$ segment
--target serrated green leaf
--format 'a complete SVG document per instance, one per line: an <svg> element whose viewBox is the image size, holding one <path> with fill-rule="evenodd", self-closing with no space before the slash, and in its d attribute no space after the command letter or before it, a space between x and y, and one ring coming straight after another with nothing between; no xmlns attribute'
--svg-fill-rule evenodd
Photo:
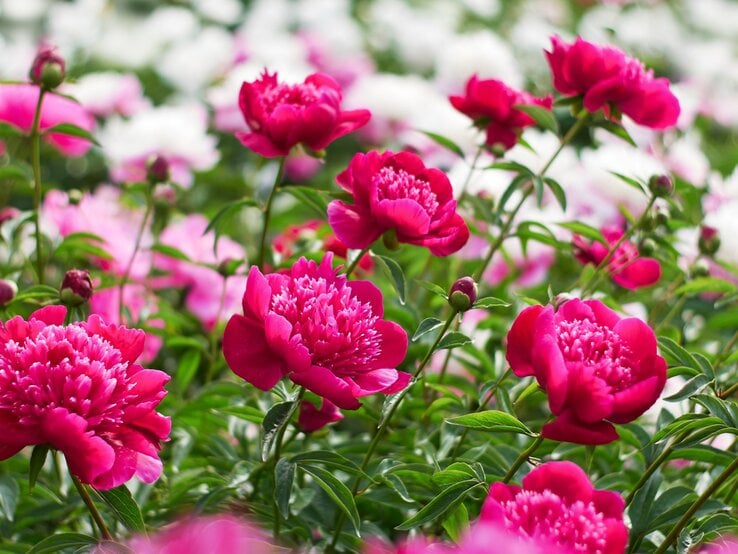
<svg viewBox="0 0 738 554"><path fill-rule="evenodd" d="M394 288L398 294L398 297L401 304L405 305L405 298L406 290L405 277L401 267L395 260L389 257L375 254L372 253L372 257L379 262L379 265L391 280Z"/></svg>
<svg viewBox="0 0 738 554"><path fill-rule="evenodd" d="M451 151L461 158L463 159L465 155L462 149L453 141L449 138L439 134L433 132L422 130L417 130L427 136L432 140L441 146Z"/></svg>
<svg viewBox="0 0 738 554"><path fill-rule="evenodd" d="M286 519L289 517L289 507L290 499L295 472L296 465L285 458L281 458L274 467L275 489L275 501L282 517Z"/></svg>
<svg viewBox="0 0 738 554"><path fill-rule="evenodd" d="M44 130L42 133L43 135L60 134L86 139L94 144L99 146L99 143L89 131L73 124L69 123L61 123Z"/></svg>
<svg viewBox="0 0 738 554"><path fill-rule="evenodd" d="M446 423L473 429L494 432L512 432L532 436L536 435L527 426L511 414L496 410L488 410L445 419Z"/></svg>
<svg viewBox="0 0 738 554"><path fill-rule="evenodd" d="M464 334L459 332L450 332L443 337L438 344L436 348L438 350L460 347L465 345L471 343L471 338Z"/></svg>
<svg viewBox="0 0 738 554"><path fill-rule="evenodd" d="M344 512L355 529L357 536L359 536L360 518L355 503L354 498L349 488L330 472L320 467L307 464L301 465L301 467L304 471L312 476L315 481L321 488L334 502L342 512Z"/></svg>
<svg viewBox="0 0 738 554"><path fill-rule="evenodd" d="M458 482L446 488L413 516L394 528L398 530L408 530L413 528L435 520L459 505L470 492L483 484L474 479L470 480Z"/></svg>
<svg viewBox="0 0 738 554"><path fill-rule="evenodd" d="M423 336L428 333L444 325L444 323L440 320L436 318L430 317L423 320L419 325L412 337L411 341L416 341Z"/></svg>
<svg viewBox="0 0 738 554"><path fill-rule="evenodd" d="M47 537L32 547L27 554L56 554L65 549L74 548L86 548L97 544L98 540L94 537L76 533L60 533Z"/></svg>
<svg viewBox="0 0 738 554"><path fill-rule="evenodd" d="M280 429L287 424L290 417L292 415L295 403L294 401L288 401L275 404L271 407L264 417L262 425L263 433L261 447L261 453L262 461L267 461L270 455L275 440Z"/></svg>
<svg viewBox="0 0 738 554"><path fill-rule="evenodd" d="M515 104L514 108L527 114L534 119L537 125L558 135L559 133L559 126L555 116L551 110L534 104Z"/></svg>

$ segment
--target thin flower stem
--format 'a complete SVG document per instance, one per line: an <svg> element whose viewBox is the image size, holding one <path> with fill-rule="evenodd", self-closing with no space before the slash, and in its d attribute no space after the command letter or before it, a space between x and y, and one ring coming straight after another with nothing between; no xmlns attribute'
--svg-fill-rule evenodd
<svg viewBox="0 0 738 554"><path fill-rule="evenodd" d="M277 190L283 176L286 156L282 156L279 160L277 174L273 185L271 189L264 208L263 223L257 260L257 266L263 271L265 271L266 238L268 229L272 205Z"/></svg>
<svg viewBox="0 0 738 554"><path fill-rule="evenodd" d="M272 462L274 468L281 457L281 452L283 444L284 435L292 417L299 407L305 393L305 387L300 387L298 394L289 411L286 417L285 423L278 431L275 441L275 447ZM273 507L274 522L273 527L273 534L275 539L279 539L279 535L281 522L281 516L277 502L276 481L276 476L274 482L275 489Z"/></svg>
<svg viewBox="0 0 738 554"><path fill-rule="evenodd" d="M654 554L662 554L676 541L681 531L689 522L692 517L703 504L721 487L723 483L729 479L738 468L738 456L694 502L671 530Z"/></svg>
<svg viewBox="0 0 738 554"><path fill-rule="evenodd" d="M73 482L82 499L96 524L100 530L101 536L103 540L111 541L113 538L104 521L101 515L97 509L84 484L75 476L71 474L72 483Z"/></svg>
<svg viewBox="0 0 738 554"><path fill-rule="evenodd" d="M34 116L31 132L32 163L34 182L34 194L33 196L34 208L33 214L35 226L36 254L36 267L39 284L43 284L44 280L44 262L42 250L42 240L40 218L40 214L42 195L41 170L40 159L40 134L39 130L41 111L45 90L41 87L39 90L39 94Z"/></svg>
<svg viewBox="0 0 738 554"><path fill-rule="evenodd" d="M718 395L719 398L724 399L728 398L738 390L738 382L732 385L727 389L723 391L721 391Z"/></svg>
<svg viewBox="0 0 738 554"><path fill-rule="evenodd" d="M149 219L153 211L154 204L151 190L149 186L146 191L146 210L136 235L133 251L129 259L124 272L120 280L118 293L119 301L119 323L123 325L124 307L124 289L129 280L135 259L138 254L146 227Z"/></svg>
<svg viewBox="0 0 738 554"><path fill-rule="evenodd" d="M344 276L348 279L351 275L358 265L360 261L367 252L369 252L370 246L367 246L360 251L355 257L348 267Z"/></svg>
<svg viewBox="0 0 738 554"><path fill-rule="evenodd" d="M543 436L539 434L529 447L522 452L521 453L505 475L502 481L504 483L508 483L514 476L517 471L528 459L531 456L544 440Z"/></svg>
<svg viewBox="0 0 738 554"><path fill-rule="evenodd" d="M661 465L665 462L672 453L677 445L689 436L689 432L684 432L677 436L653 461L646 469L635 486L627 496L625 501L627 506L631 503L637 491L641 489L655 471L659 469Z"/></svg>
<svg viewBox="0 0 738 554"><path fill-rule="evenodd" d="M479 145L479 146L471 163L465 179L462 185L461 192L458 198L461 198L465 194L477 164L484 150L485 144L483 143Z"/></svg>

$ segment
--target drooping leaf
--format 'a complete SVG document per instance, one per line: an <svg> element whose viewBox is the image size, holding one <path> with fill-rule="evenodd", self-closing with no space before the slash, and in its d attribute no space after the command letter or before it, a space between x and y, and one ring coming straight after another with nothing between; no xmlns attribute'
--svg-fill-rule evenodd
<svg viewBox="0 0 738 554"><path fill-rule="evenodd" d="M459 347L471 343L471 338L464 334L459 332L450 332L443 337L438 344L436 348L437 350L453 348Z"/></svg>
<svg viewBox="0 0 738 554"><path fill-rule="evenodd" d="M467 495L474 489L484 485L475 479L458 482L446 488L413 516L408 519L396 527L397 530L408 530L432 521L436 520L460 504Z"/></svg>
<svg viewBox="0 0 738 554"><path fill-rule="evenodd" d="M32 490L37 480L39 474L45 463L50 447L46 444L42 444L34 446L31 456L29 467L29 490Z"/></svg>
<svg viewBox="0 0 738 554"><path fill-rule="evenodd" d="M432 132L423 130L418 131L422 133L441 146L449 150L454 153L458 156L463 159L465 156L463 150L453 141L449 138L444 136L437 133Z"/></svg>
<svg viewBox="0 0 738 554"><path fill-rule="evenodd" d="M423 320L419 325L412 337L411 341L416 341L428 333L438 328L443 326L443 322L435 317L430 317Z"/></svg>
<svg viewBox="0 0 738 554"><path fill-rule="evenodd" d="M516 104L514 108L527 114L534 119L537 125L558 135L559 133L559 126L555 116L551 110L542 107L534 104Z"/></svg>
<svg viewBox="0 0 738 554"><path fill-rule="evenodd" d="M145 531L145 526L141 510L128 489L125 485L107 490L101 490L93 489L100 497L113 511L117 519L131 531L140 532Z"/></svg>
<svg viewBox="0 0 738 554"><path fill-rule="evenodd" d="M372 254L372 257L379 262L378 264L391 280L393 286L398 294L399 302L404 305L405 301L406 288L405 277L401 267L395 260L389 257L380 255Z"/></svg>
<svg viewBox="0 0 738 554"><path fill-rule="evenodd" d="M20 488L16 480L10 475L0 475L0 510L2 513L3 518L9 521L13 521L16 507L20 493Z"/></svg>
<svg viewBox="0 0 738 554"><path fill-rule="evenodd" d="M315 481L321 488L334 502L341 511L345 513L358 535L360 524L360 518L355 503L353 495L346 485L342 482L332 473L320 467L308 464L304 464L300 466L304 471L312 476Z"/></svg>
<svg viewBox="0 0 738 554"><path fill-rule="evenodd" d="M287 424L292 413L295 401L288 401L274 404L265 415L262 425L263 434L262 438L261 451L262 460L267 461L271 452L272 447L280 429Z"/></svg>
<svg viewBox="0 0 738 554"><path fill-rule="evenodd" d="M66 549L74 548L79 549L90 547L97 544L99 540L94 537L77 533L60 533L49 536L32 547L27 554L56 554Z"/></svg>
<svg viewBox="0 0 738 554"><path fill-rule="evenodd" d="M286 458L281 458L274 467L275 489L275 501L281 515L285 519L289 517L289 505L296 465Z"/></svg>
<svg viewBox="0 0 738 554"><path fill-rule="evenodd" d="M99 146L99 143L89 131L71 123L60 123L43 131L43 135L54 134L62 134L85 139Z"/></svg>
<svg viewBox="0 0 738 554"><path fill-rule="evenodd" d="M485 410L487 411L478 412L446 419L447 423L477 430L496 432L512 432L532 436L536 436L528 427L514 416L508 413L496 410Z"/></svg>

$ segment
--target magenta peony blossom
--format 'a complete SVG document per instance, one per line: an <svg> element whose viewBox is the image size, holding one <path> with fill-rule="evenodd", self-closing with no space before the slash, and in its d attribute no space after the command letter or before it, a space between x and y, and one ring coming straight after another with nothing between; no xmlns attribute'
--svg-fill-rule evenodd
<svg viewBox="0 0 738 554"><path fill-rule="evenodd" d="M359 409L358 398L380 392L386 394L397 392L408 384L411 375L394 369L405 357L408 341L405 331L397 324L384 320L381 291L368 281L349 281L332 268L332 253L327 253L320 264L302 258L293 265L289 273L275 273L263 275L257 267L251 267L243 299L244 316L234 315L227 324L223 340L223 353L228 364L235 373L261 390L270 390L284 376L343 409Z"/></svg>
<svg viewBox="0 0 738 554"><path fill-rule="evenodd" d="M509 87L502 82L494 79L480 80L475 74L467 82L464 96L455 95L448 98L454 108L471 118L478 127L486 130L486 143L489 147L500 143L506 150L512 148L517 142L522 129L535 124L534 119L522 111L515 109L515 105L536 105L550 110L552 106L552 97L537 98L525 92L518 91Z"/></svg>
<svg viewBox="0 0 738 554"><path fill-rule="evenodd" d="M244 146L265 157L286 156L295 145L302 144L311 150L318 151L325 148L336 139L365 125L371 116L368 110L341 111L342 96L340 86L332 77L319 73L308 76L302 84L291 85L278 82L277 73L271 74L266 71L254 82L244 82L240 90L239 107L251 132L237 132L236 136Z"/></svg>
<svg viewBox="0 0 738 554"><path fill-rule="evenodd" d="M155 481L162 472L162 464L158 456L160 441L168 438L171 426L169 418L154 411L166 393L164 385L170 377L162 371L143 368L135 362L143 350L144 332L108 324L94 314L85 322L63 325L67 308L60 306L49 306L34 312L26 322L18 315L0 326L0 418L3 430L0 446L0 459L7 459L26 446L46 444L62 452L73 475L99 489L109 489L123 484L135 475L147 483Z"/></svg>
<svg viewBox="0 0 738 554"><path fill-rule="evenodd" d="M719 540L706 546L704 549L699 550L699 554L738 554L738 538L731 536L723 537Z"/></svg>
<svg viewBox="0 0 738 554"><path fill-rule="evenodd" d="M395 153L388 151L381 154L373 150L367 154L359 153L354 156L348 168L336 177L340 187L353 194L353 204L348 204L340 200L333 200L328 207L328 220L337 237L350 248L361 249L369 246L386 231L395 230L398 241L427 247L435 256L447 256L461 249L469 238L469 231L463 219L456 211L456 202L453 197L451 185L446 175L440 170L426 167L420 157L410 152Z"/></svg>
<svg viewBox="0 0 738 554"><path fill-rule="evenodd" d="M0 120L17 128L26 134L30 134L33 125L33 121L39 94L39 87L29 84L17 84L1 83L0 88ZM42 131L63 123L69 123L88 131L94 128L94 118L83 107L72 100L50 93L46 93L43 100L39 128ZM92 146L91 142L82 138L56 133L45 134L43 138L63 154L67 156L80 156L86 153Z"/></svg>
<svg viewBox="0 0 738 554"><path fill-rule="evenodd" d="M628 532L623 520L624 501L619 493L595 489L583 470L574 463L566 461L545 462L533 470L523 479L523 486L509 485L499 482L493 483L480 515L480 521L502 525L524 537L529 537L539 541L548 541L568 552L585 552L589 554L624 554L628 540Z"/></svg>
<svg viewBox="0 0 738 554"><path fill-rule="evenodd" d="M313 403L303 400L300 405L298 419L298 426L304 432L312 432L318 430L327 425L341 420L345 417L336 406L324 398L319 409Z"/></svg>
<svg viewBox="0 0 738 554"><path fill-rule="evenodd" d="M543 427L542 435L550 439L592 445L609 443L619 438L612 423L627 423L637 418L657 400L665 384L667 364L658 354L655 334L647 324L636 318L622 318L598 300L570 299L556 310L551 306L531 306L519 314L507 336L507 359L513 372L519 377L535 376L539 384L547 393L550 408L556 419Z"/></svg>
<svg viewBox="0 0 738 554"><path fill-rule="evenodd" d="M607 263L607 270L615 283L624 288L632 290L653 285L658 282L661 276L661 266L657 259L640 257L637 246L631 242L626 240L620 245ZM605 259L610 250L624 234L623 230L617 227L606 227L600 230L610 246L606 246L599 242L588 243L580 235L575 235L573 239L574 255L583 264L591 263L598 267Z"/></svg>
<svg viewBox="0 0 738 554"><path fill-rule="evenodd" d="M676 124L680 111L679 101L669 89L670 83L666 78L654 78L652 70L646 70L640 61L630 57L618 49L610 46L603 47L588 42L579 37L571 44L566 44L558 36L552 36L552 50L546 54L553 76L554 88L565 95L583 95L583 106L592 113L603 109L608 116L624 113L638 124L657 129L663 129Z"/></svg>

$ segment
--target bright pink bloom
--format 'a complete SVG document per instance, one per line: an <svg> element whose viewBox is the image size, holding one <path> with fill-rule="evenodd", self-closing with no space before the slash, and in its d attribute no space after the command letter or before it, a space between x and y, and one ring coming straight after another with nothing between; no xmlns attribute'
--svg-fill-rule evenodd
<svg viewBox="0 0 738 554"><path fill-rule="evenodd" d="M522 129L535 124L534 119L522 111L515 109L515 105L536 105L550 110L552 106L552 97L537 98L526 92L518 91L495 79L479 80L475 74L467 82L464 96L456 95L449 97L451 104L459 111L471 118L479 128L486 129L486 145L502 144L506 150L512 148L517 142Z"/></svg>
<svg viewBox="0 0 738 554"><path fill-rule="evenodd" d="M47 444L63 453L71 472L83 481L101 489L109 489L125 483L135 475L147 483L155 481L162 472L162 464L158 456L160 441L168 438L171 421L154 410L165 395L164 385L170 378L165 372L140 367L136 362L144 347L144 332L108 324L94 314L85 322L63 325L67 308L51 305L33 313L27 322L17 315L0 327L0 420L3 430L0 446L0 459L7 459L27 445Z"/></svg>
<svg viewBox="0 0 738 554"><path fill-rule="evenodd" d="M336 139L365 125L371 116L368 110L342 111L341 106L342 95L340 87L332 77L319 73L308 76L302 84L291 85L278 82L277 73L271 74L265 71L260 78L252 82L244 82L240 91L239 106L251 133L236 132L236 136L244 146L265 157L286 156L294 146L301 144L314 151L322 150Z"/></svg>
<svg viewBox="0 0 738 554"><path fill-rule="evenodd" d="M298 426L304 432L312 432L318 430L327 425L341 420L345 417L336 406L324 398L319 409L309 401L302 401L300 405L298 420Z"/></svg>
<svg viewBox="0 0 738 554"><path fill-rule="evenodd" d="M382 295L378 288L368 281L349 281L332 268L332 253L327 253L320 265L302 258L288 272L263 275L256 266L251 268L243 298L244 315L234 315L227 324L223 340L223 353L228 364L235 373L261 390L270 390L282 377L286 377L343 409L359 409L358 398L376 393L392 394L402 389L409 383L410 374L394 369L405 357L408 341L405 331L398 325L383 319Z"/></svg>
<svg viewBox="0 0 738 554"><path fill-rule="evenodd" d="M552 36L552 50L545 52L553 75L554 87L564 95L583 95L583 106L592 113L603 109L609 117L613 108L627 115L637 123L651 128L662 129L675 125L680 112L679 102L669 88L670 84L666 78L654 78L652 70L647 70L639 60L630 57L618 49L610 46L603 47L588 42L579 37L571 44L566 44L558 36Z"/></svg>
<svg viewBox="0 0 738 554"><path fill-rule="evenodd" d="M699 551L700 554L738 554L738 538L734 537L725 537L716 542L712 543Z"/></svg>
<svg viewBox="0 0 738 554"><path fill-rule="evenodd" d="M328 220L337 237L350 248L361 249L368 247L386 231L395 230L398 241L428 247L432 254L438 256L447 256L461 249L469 238L469 231L463 219L456 211L456 204L448 177L438 169L426 167L420 157L410 152L395 153L388 151L381 154L373 150L367 154L359 153L354 156L348 168L337 176L338 185L353 195L353 204L348 204L340 200L333 200L328 207Z"/></svg>
<svg viewBox="0 0 738 554"><path fill-rule="evenodd" d="M553 306L532 306L519 313L507 336L507 359L513 372L520 377L535 376L539 384L547 393L550 408L556 419L543 427L543 436L550 439L592 445L609 443L619 438L612 423L627 423L637 418L657 400L665 384L667 364L658 354L655 334L647 324L636 318L622 318L598 300L570 299L555 310Z"/></svg>
<svg viewBox="0 0 738 554"><path fill-rule="evenodd" d="M640 257L637 246L631 242L626 240L620 245L607 263L607 270L614 282L621 287L632 290L653 285L661 278L661 265L656 259ZM573 237L574 254L578 261L584 264L590 263L599 266L606 258L610 250L620 239L625 232L617 227L606 227L600 230L609 246L594 241L589 243L577 234Z"/></svg>
<svg viewBox="0 0 738 554"><path fill-rule="evenodd" d="M624 501L619 493L595 489L583 470L574 463L566 461L554 461L542 464L530 472L523 480L523 486L509 485L499 482L493 483L480 515L480 521L495 523L519 534L537 540L548 541L570 552L585 552L589 554L624 554L628 540L628 532L623 520Z"/></svg>
<svg viewBox="0 0 738 554"><path fill-rule="evenodd" d="M7 84L0 84L0 120L17 128L26 134L30 134L32 127L40 88L30 84ZM39 128L44 131L54 126L64 123L72 124L91 132L95 125L94 118L79 104L71 100L52 93L46 93L43 100ZM44 139L66 156L80 156L86 153L91 147L92 143L85 139L57 133L44 134Z"/></svg>

